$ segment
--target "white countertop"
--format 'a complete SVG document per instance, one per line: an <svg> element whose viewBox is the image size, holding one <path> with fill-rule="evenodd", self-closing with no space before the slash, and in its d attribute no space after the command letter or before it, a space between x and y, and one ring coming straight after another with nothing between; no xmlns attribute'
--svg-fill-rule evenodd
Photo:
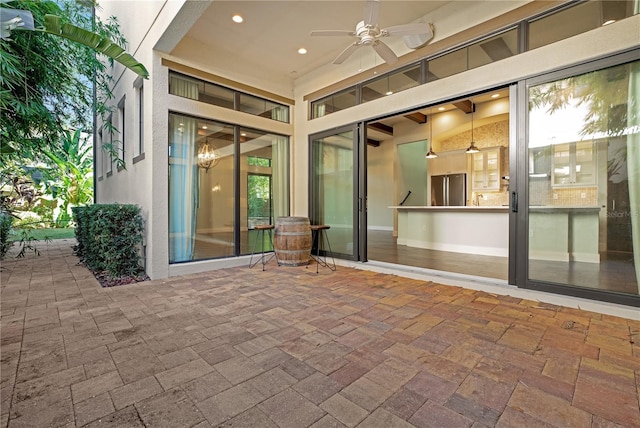
<svg viewBox="0 0 640 428"><path fill-rule="evenodd" d="M390 206L387 208L402 210L429 211L437 211L450 212L454 211L475 212L508 212L509 208L508 206Z"/></svg>
<svg viewBox="0 0 640 428"><path fill-rule="evenodd" d="M533 205L528 207L529 211L548 212L585 212L600 211L601 207L599 206L557 206L549 205L539 206Z"/></svg>
<svg viewBox="0 0 640 428"><path fill-rule="evenodd" d="M479 212L509 212L509 206L390 206L387 208L394 209L412 211L442 211L446 212L459 211L464 212L468 211ZM529 211L540 212L589 212L598 211L602 208L599 206L555 206L551 205L539 206L529 206Z"/></svg>

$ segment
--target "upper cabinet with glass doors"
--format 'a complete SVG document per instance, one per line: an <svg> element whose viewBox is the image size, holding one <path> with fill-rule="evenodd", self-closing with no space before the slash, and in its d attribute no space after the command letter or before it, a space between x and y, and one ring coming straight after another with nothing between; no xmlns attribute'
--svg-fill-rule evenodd
<svg viewBox="0 0 640 428"><path fill-rule="evenodd" d="M553 154L552 185L557 187L564 186L583 186L595 184L596 170L596 166L593 145L593 140L559 144L553 146Z"/></svg>
<svg viewBox="0 0 640 428"><path fill-rule="evenodd" d="M499 191L501 182L501 146L496 148L484 149L477 153L472 153L472 191Z"/></svg>

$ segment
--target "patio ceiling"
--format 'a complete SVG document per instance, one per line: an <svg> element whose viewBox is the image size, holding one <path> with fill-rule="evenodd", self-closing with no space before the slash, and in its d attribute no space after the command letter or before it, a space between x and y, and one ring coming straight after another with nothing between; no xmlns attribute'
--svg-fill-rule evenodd
<svg viewBox="0 0 640 428"><path fill-rule="evenodd" d="M224 67L231 66L238 71L248 74L267 74L271 77L277 76L281 79L295 79L332 62L338 54L356 39L352 37L310 37L310 30L354 30L356 25L363 17L365 1L307 1L213 1L186 34L183 42L195 43L207 57L222 60L231 59ZM413 22L451 1L408 1L382 0L378 22L381 28ZM409 51L401 37L390 37L383 40L400 55ZM375 55L373 49L365 46L346 61L358 61L359 55ZM231 20L236 13L244 18L244 23L238 24ZM297 50L304 47L308 52L302 56Z"/></svg>

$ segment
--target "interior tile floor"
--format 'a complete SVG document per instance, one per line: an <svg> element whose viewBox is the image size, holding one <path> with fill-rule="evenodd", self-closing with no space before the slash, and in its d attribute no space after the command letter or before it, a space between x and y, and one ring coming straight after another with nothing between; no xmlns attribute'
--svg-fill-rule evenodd
<svg viewBox="0 0 640 428"><path fill-rule="evenodd" d="M73 240L58 240L38 246L42 255L17 259L13 250L2 263L0 272L1 294L0 427L258 427L262 428L339 427L640 427L640 321L343 266L336 270L281 267L269 262L266 271L245 266L103 289L72 253Z"/></svg>

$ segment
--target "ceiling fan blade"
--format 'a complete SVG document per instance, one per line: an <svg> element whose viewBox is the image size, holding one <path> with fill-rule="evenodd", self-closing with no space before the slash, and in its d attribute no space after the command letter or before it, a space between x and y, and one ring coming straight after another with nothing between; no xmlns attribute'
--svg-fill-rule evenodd
<svg viewBox="0 0 640 428"><path fill-rule="evenodd" d="M354 42L339 54L333 62L335 64L340 64L344 62L361 44L358 42Z"/></svg>
<svg viewBox="0 0 640 428"><path fill-rule="evenodd" d="M398 57L396 55L389 46L377 39L372 45L374 49L387 64L392 64L398 61Z"/></svg>
<svg viewBox="0 0 640 428"><path fill-rule="evenodd" d="M430 26L426 23L413 23L401 25L393 26L381 30L381 36L401 36L421 34L431 34L432 30Z"/></svg>
<svg viewBox="0 0 640 428"><path fill-rule="evenodd" d="M348 30L321 30L317 31L311 31L310 34L312 36L355 36L356 34L355 32Z"/></svg>
<svg viewBox="0 0 640 428"><path fill-rule="evenodd" d="M379 0L367 0L365 5L364 14L364 19L363 21L366 26L369 25L376 26L379 15L380 8L380 4Z"/></svg>

